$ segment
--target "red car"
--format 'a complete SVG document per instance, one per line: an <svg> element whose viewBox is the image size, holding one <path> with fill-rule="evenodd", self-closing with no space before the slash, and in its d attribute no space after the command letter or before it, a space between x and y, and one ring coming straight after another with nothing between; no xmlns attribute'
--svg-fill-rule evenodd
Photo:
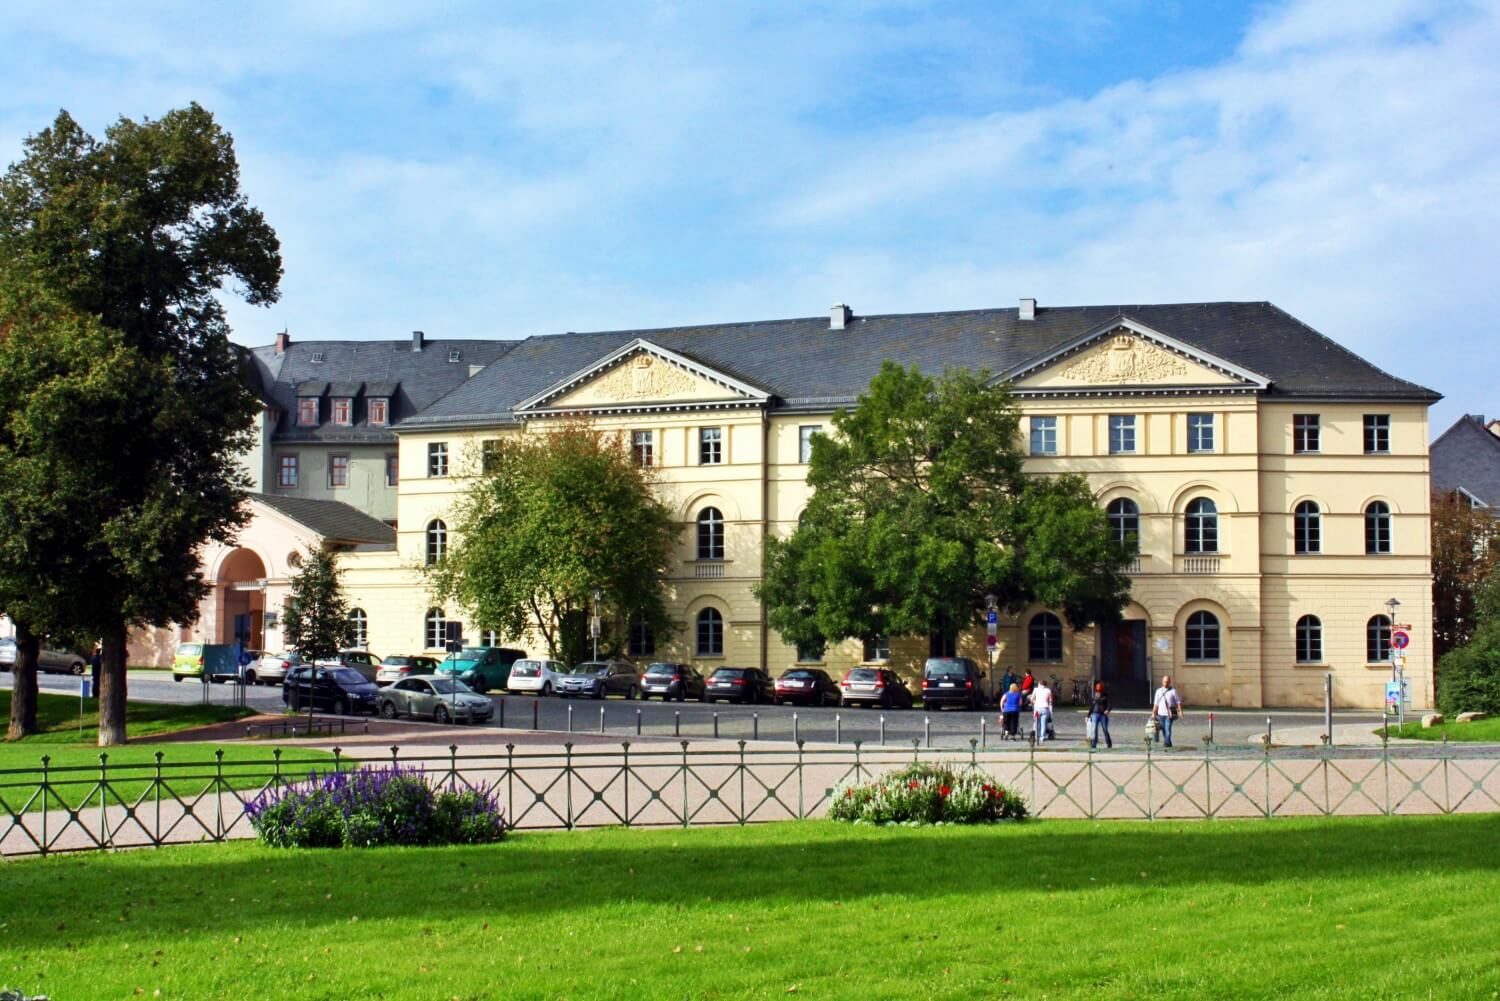
<svg viewBox="0 0 1500 1001"><path fill-rule="evenodd" d="M795 668L782 674L775 682L775 700L778 705L787 702L812 706L841 705L842 694L838 685L825 671L818 669Z"/></svg>

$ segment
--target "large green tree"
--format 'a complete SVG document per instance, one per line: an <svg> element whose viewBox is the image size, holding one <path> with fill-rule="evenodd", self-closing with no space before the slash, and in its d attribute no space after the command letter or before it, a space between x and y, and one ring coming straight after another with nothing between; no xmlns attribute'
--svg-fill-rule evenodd
<svg viewBox="0 0 1500 1001"><path fill-rule="evenodd" d="M1431 504L1432 560L1434 619L1434 658L1439 660L1449 651L1465 645L1473 637L1477 621L1475 603L1480 587L1500 564L1500 521L1490 509L1473 507L1466 498L1456 493L1434 492Z"/></svg>
<svg viewBox="0 0 1500 1001"><path fill-rule="evenodd" d="M192 620L205 589L197 556L207 540L230 541L243 522L244 478L235 457L248 443L257 402L241 377L242 357L232 346L220 296L227 288L254 305L274 302L282 269L276 235L241 193L232 140L196 103L155 120L118 120L100 140L84 132L66 112L26 143L25 155L0 178L0 259L19 282L40 288L67 313L96 319L151 379L100 411L96 433L51 465L55 471L70 463L89 479L91 505L70 511L70 552L86 549L90 554L86 575L60 568L51 579L59 612L80 616L73 630L102 638L100 745L125 741L125 644L128 627ZM87 590L87 601L62 591Z"/></svg>
<svg viewBox="0 0 1500 1001"><path fill-rule="evenodd" d="M993 594L1000 607L1015 611L1034 601L1062 611L1074 628L1117 618L1130 590L1124 568L1136 548L1118 544L1085 481L1078 476L1042 477L1023 474L1018 409L1006 386L992 383L983 372L953 371L938 380L887 361L855 407L835 414L832 435L815 437L807 481L815 490L798 527L788 539L769 541L760 595L772 626L785 638L808 650L845 638L918 634L969 627Z"/></svg>
<svg viewBox="0 0 1500 1001"><path fill-rule="evenodd" d="M435 598L457 600L477 624L517 637L533 630L547 645L550 655L569 662L585 659L589 643L587 621L594 589L603 593L603 619L641 622L662 638L674 629L663 595L680 528L669 509L654 496L650 470L639 467L621 437L581 424L571 424L499 440L484 452L479 474L455 507L455 541L443 560L426 569ZM606 648L617 649L620 636L612 632L604 638Z"/></svg>
<svg viewBox="0 0 1500 1001"><path fill-rule="evenodd" d="M1472 631L1468 641L1446 653L1440 660L1437 681L1438 709L1451 716L1468 710L1500 715L1500 569L1496 569L1475 589L1473 601Z"/></svg>

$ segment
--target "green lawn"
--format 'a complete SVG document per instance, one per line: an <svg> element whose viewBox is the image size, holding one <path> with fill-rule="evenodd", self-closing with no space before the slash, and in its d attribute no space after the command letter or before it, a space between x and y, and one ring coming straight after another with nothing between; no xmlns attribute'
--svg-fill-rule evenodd
<svg viewBox="0 0 1500 1001"><path fill-rule="evenodd" d="M492 847L282 853L246 843L25 860L4 866L7 907L0 914L0 983L58 998L556 999L611 998L1265 998L1494 998L1500 987L1493 933L1500 918L1500 816L1174 823L1038 822L996 828L879 829L812 822L720 829L522 834Z"/></svg>
<svg viewBox="0 0 1500 1001"><path fill-rule="evenodd" d="M1500 742L1500 718L1490 718L1469 723L1447 722L1438 726L1426 729L1422 727L1420 720L1407 722L1404 727L1399 729L1392 727L1390 736L1403 738L1434 741L1440 741L1446 736L1449 741L1482 742Z"/></svg>
<svg viewBox="0 0 1500 1001"><path fill-rule="evenodd" d="M244 718L256 714L255 710L241 707L168 704L129 702L127 706L127 734L133 738L163 735L199 726ZM38 695L38 725L42 732L24 739L23 744L93 744L97 742L98 704L96 698L83 700L84 712L80 720L80 701L77 697L43 692ZM0 719L9 720L12 691L3 688L0 692Z"/></svg>

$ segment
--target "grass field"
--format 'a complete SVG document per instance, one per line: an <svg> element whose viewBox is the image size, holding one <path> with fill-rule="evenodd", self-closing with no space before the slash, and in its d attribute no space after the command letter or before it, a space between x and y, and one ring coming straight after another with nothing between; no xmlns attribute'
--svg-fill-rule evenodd
<svg viewBox="0 0 1500 1001"><path fill-rule="evenodd" d="M1500 918L1500 816L1178 823L1037 822L996 828L881 829L805 821L746 828L522 834L493 847L281 853L248 843L25 860L4 866L7 907L0 916L0 983L66 1001L77 998L536 999L635 998L1338 998L1494 998L1500 986L1493 931Z"/></svg>
<svg viewBox="0 0 1500 1001"><path fill-rule="evenodd" d="M42 732L17 742L0 742L0 799L18 811L42 779L41 757L47 754L56 797L45 804L52 809L64 804L75 809L92 795L99 773L96 700L87 700L84 724L80 729L77 698L42 693L38 700L38 721ZM131 803L151 785L157 751L164 754L164 777L179 795L188 796L208 786L215 776L214 752L218 745L185 742L162 744L133 744L107 749L112 790L117 797ZM168 734L199 726L253 715L255 711L226 706L170 705L132 702L127 705L127 733L132 740ZM266 781L274 755L274 745L225 744L225 783L235 789L255 788ZM333 760L328 753L294 746L282 749L285 760L303 763L288 767L287 772L305 773L310 764ZM0 718L8 719L11 691L0 689ZM43 809L39 797L30 808ZM173 763L192 763L192 767L175 767Z"/></svg>
<svg viewBox="0 0 1500 1001"><path fill-rule="evenodd" d="M1399 730L1393 727L1391 731L1392 737L1432 741L1441 741L1446 736L1449 741L1476 742L1500 742L1500 718L1490 718L1468 723L1447 722L1435 727L1424 729L1419 720L1408 722Z"/></svg>

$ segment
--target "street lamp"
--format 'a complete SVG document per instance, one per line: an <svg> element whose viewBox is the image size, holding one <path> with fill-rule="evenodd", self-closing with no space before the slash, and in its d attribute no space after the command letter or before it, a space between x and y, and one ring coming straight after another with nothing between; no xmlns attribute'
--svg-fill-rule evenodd
<svg viewBox="0 0 1500 1001"><path fill-rule="evenodd" d="M1396 698L1398 727L1404 725L1404 705L1405 701L1404 672L1404 655L1394 646L1394 635L1397 627L1396 618L1401 602L1393 597L1384 602L1390 614L1387 633L1388 652L1392 665L1392 679L1397 683Z"/></svg>

